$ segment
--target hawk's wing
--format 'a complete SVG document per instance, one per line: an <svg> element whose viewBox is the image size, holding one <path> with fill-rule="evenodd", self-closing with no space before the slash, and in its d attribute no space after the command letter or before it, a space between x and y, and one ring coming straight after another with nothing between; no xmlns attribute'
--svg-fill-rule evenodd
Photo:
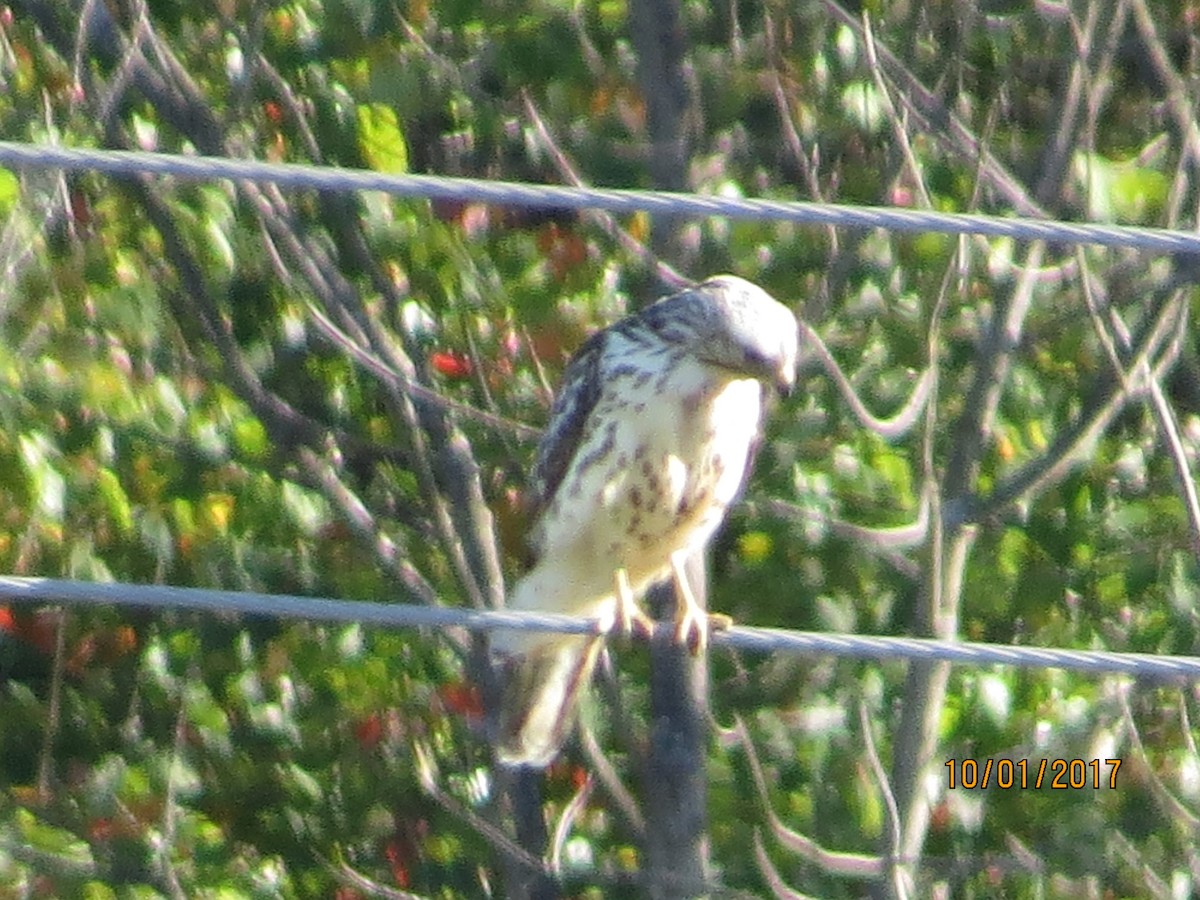
<svg viewBox="0 0 1200 900"><path fill-rule="evenodd" d="M532 473L533 496L532 519L536 519L551 501L568 470L581 440L586 422L599 399L602 389L600 371L607 331L602 329L586 340L572 358L564 372L562 383L553 403L548 424L539 443ZM535 556L541 549L534 547Z"/></svg>
<svg viewBox="0 0 1200 900"><path fill-rule="evenodd" d="M549 504L567 471L580 442L585 424L602 392L602 361L609 335L618 332L635 343L645 342L641 332L650 331L666 342L682 340L679 323L704 315L704 301L694 290L689 289L660 300L594 334L584 342L571 359L564 372L562 382L553 404L548 424L539 444L532 474L535 516Z"/></svg>

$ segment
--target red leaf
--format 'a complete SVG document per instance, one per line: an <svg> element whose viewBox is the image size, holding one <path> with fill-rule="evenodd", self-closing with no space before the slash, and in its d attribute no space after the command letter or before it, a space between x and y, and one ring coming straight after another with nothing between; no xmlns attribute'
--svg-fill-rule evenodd
<svg viewBox="0 0 1200 900"><path fill-rule="evenodd" d="M470 376L472 369L470 360L461 354L453 351L435 351L430 356L430 363L434 369L444 376L449 378L462 379Z"/></svg>
<svg viewBox="0 0 1200 900"><path fill-rule="evenodd" d="M469 720L477 721L482 719L484 715L482 697L477 687L464 681L441 685L437 692L446 709Z"/></svg>
<svg viewBox="0 0 1200 900"><path fill-rule="evenodd" d="M391 868L393 877L398 887L407 889L410 885L410 875L408 865L412 860L412 847L408 842L399 837L392 837L386 844L384 854Z"/></svg>
<svg viewBox="0 0 1200 900"><path fill-rule="evenodd" d="M382 738L383 731L381 718L378 713L374 713L366 718L358 721L354 726L355 738L363 749L371 749L378 745Z"/></svg>
<svg viewBox="0 0 1200 900"><path fill-rule="evenodd" d="M89 823L88 830L89 838L92 843L105 843L111 840L114 836L116 832L116 828L113 822L110 818L102 817L93 820Z"/></svg>

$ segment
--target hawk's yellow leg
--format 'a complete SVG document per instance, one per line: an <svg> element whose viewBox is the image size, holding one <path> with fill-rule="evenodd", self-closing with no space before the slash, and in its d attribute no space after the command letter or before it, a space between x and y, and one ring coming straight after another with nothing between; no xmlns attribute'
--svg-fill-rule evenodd
<svg viewBox="0 0 1200 900"><path fill-rule="evenodd" d="M710 631L727 629L732 623L731 617L721 614L708 614L696 599L691 589L685 570L687 554L681 550L670 556L671 569L676 587L678 602L678 609L675 622L675 639L677 643L688 646L693 654L697 655L707 648Z"/></svg>
<svg viewBox="0 0 1200 900"><path fill-rule="evenodd" d="M634 598L626 571L622 566L614 572L617 606L616 624L623 636L628 637L636 633L639 637L648 638L652 636L655 628L655 621L643 611Z"/></svg>

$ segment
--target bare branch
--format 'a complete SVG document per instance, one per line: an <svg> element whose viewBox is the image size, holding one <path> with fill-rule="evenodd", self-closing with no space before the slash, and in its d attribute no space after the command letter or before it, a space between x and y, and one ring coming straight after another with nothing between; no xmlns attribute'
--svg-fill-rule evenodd
<svg viewBox="0 0 1200 900"><path fill-rule="evenodd" d="M1197 118L1195 97L1189 97L1188 85L1176 70L1170 59L1169 53L1158 34L1153 16L1145 0L1130 0L1136 28L1149 54L1150 61L1156 73L1166 86L1168 107L1184 139L1184 154L1190 157L1196 166L1200 168L1200 122Z"/></svg>
<svg viewBox="0 0 1200 900"><path fill-rule="evenodd" d="M861 30L864 41L869 69L876 84L886 117L892 128L893 134L909 169L912 182L915 186L922 207L928 209L934 207L924 181L922 169L914 153L905 127L891 99L891 95L879 64L877 50L869 13L864 9L861 18Z"/></svg>
<svg viewBox="0 0 1200 900"><path fill-rule="evenodd" d="M809 345L825 371L832 379L843 397L863 426L868 428L887 440L894 440L906 434L916 422L928 398L931 385L931 371L927 370L921 374L909 398L898 412L888 419L879 419L870 412L863 403L815 329L803 320L799 320L801 336Z"/></svg>
<svg viewBox="0 0 1200 900"><path fill-rule="evenodd" d="M407 560L403 559L395 542L384 533L373 515L337 474L332 464L319 458L309 447L299 447L296 452L297 458L307 476L306 481L317 488L341 514L350 526L368 546L372 547L382 567L398 578L400 582L417 601L429 605L438 605L439 601L436 590Z"/></svg>
<svg viewBox="0 0 1200 900"><path fill-rule="evenodd" d="M527 869L552 877L553 873L543 860L533 856L515 843L494 825L445 792L439 784L436 764L432 749L421 742L414 742L413 747L414 767L420 783L426 794L448 813L466 824L487 841L490 846L510 860Z"/></svg>
<svg viewBox="0 0 1200 900"><path fill-rule="evenodd" d="M1048 218L1047 212L1029 196L1018 180L1007 169L975 136L956 114L949 110L933 92L923 86L898 57L885 47L878 45L876 53L887 74L896 81L901 102L916 120L916 125L935 137L947 152L971 164L979 163L981 176L985 182L1008 200L1020 214L1038 218ZM820 0L833 19L850 28L859 40L864 40L862 24L857 15L849 12L835 0Z"/></svg>
<svg viewBox="0 0 1200 900"><path fill-rule="evenodd" d="M646 823L634 797L621 780L615 768L604 753L591 729L587 727L580 727L578 731L582 748L590 766L597 776L602 787L616 805L617 809L624 818L638 840L643 840L645 836Z"/></svg>
<svg viewBox="0 0 1200 900"><path fill-rule="evenodd" d="M888 839L890 843L888 856L894 859L900 858L902 849L902 829L898 807L876 748L865 703L860 699L858 706L860 728L863 734L865 751L885 803L887 814ZM911 879L911 873L903 867L890 867L890 873L892 880L891 889L894 896L902 900L910 896L914 886Z"/></svg>
<svg viewBox="0 0 1200 900"><path fill-rule="evenodd" d="M693 282L678 272L619 224L612 214L599 210L588 210L582 214L585 218L600 227L606 234L643 265L655 272L659 281L667 288L681 288L690 286ZM576 186L584 186L585 182L560 148L528 91L522 90L521 97L527 118L533 127L542 148L554 163L561 177L569 184Z"/></svg>
<svg viewBox="0 0 1200 900"><path fill-rule="evenodd" d="M1098 438L1129 403L1139 398L1148 388L1139 376L1126 391L1115 377L1101 380L1083 405L1083 412L1070 427L1063 430L1047 451L1001 480L987 498L965 495L947 501L945 510L946 522L953 525L990 520L1029 496L1062 479L1080 459L1088 454ZM1152 379L1157 379L1174 364L1181 349L1179 324L1183 313L1179 293L1175 291L1173 298L1160 305L1128 365L1128 372L1139 373L1143 363L1149 364Z"/></svg>
<svg viewBox="0 0 1200 900"><path fill-rule="evenodd" d="M1132 349L1130 335L1118 312L1109 305L1110 326L1103 320L1092 289L1092 281L1085 256L1080 249L1076 251L1083 277L1081 283L1093 328L1105 350L1111 366L1126 393L1131 392L1133 379L1146 386L1159 431L1165 442L1183 493L1184 504L1191 532L1193 551L1200 558L1200 501L1183 444L1177 416L1167 400L1159 380L1153 376L1144 356L1140 362L1138 371L1132 375L1126 371L1115 344L1120 344L1121 355L1129 355ZM1184 304L1180 306L1179 331L1186 330L1188 305Z"/></svg>
<svg viewBox="0 0 1200 900"><path fill-rule="evenodd" d="M557 875L561 873L562 851L575 821L584 810L594 788L594 779L589 775L565 807L560 816L550 843L549 869Z"/></svg>
<svg viewBox="0 0 1200 900"><path fill-rule="evenodd" d="M1150 762L1130 706L1128 696L1131 686L1128 682L1121 685L1117 693L1127 731L1138 766L1157 804L1175 826L1180 829L1186 837L1195 840L1200 834L1200 819L1170 792L1157 774L1156 767Z"/></svg>
<svg viewBox="0 0 1200 900"><path fill-rule="evenodd" d="M340 883L364 892L371 897L383 898L383 900L430 900L426 896L394 888L380 883L357 871L343 860L336 864L314 850L314 855L328 872Z"/></svg>
<svg viewBox="0 0 1200 900"><path fill-rule="evenodd" d="M879 879L884 873L884 862L880 857L831 851L827 850L811 839L787 827L775 813L770 802L765 776L749 731L740 717L735 717L734 731L747 757L757 794L767 815L773 835L783 846L799 854L818 866L827 873L861 879Z"/></svg>
<svg viewBox="0 0 1200 900"><path fill-rule="evenodd" d="M773 896L779 900L816 900L810 895L804 894L790 887L784 880L772 863L764 845L760 829L754 828L754 840L755 860L761 875L771 889Z"/></svg>
<svg viewBox="0 0 1200 900"><path fill-rule="evenodd" d="M50 687L50 694L47 705L46 722L42 737L42 744L38 759L37 794L42 803L48 803L52 796L52 791L56 784L54 747L61 724L62 693L65 670L65 638L68 622L68 614L66 608L58 607L53 614L55 625L55 642Z"/></svg>

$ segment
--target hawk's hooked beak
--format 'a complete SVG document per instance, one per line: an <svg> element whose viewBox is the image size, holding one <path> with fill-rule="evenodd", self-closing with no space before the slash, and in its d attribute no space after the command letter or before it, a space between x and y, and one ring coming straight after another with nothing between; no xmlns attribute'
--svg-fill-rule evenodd
<svg viewBox="0 0 1200 900"><path fill-rule="evenodd" d="M795 368L791 366L787 366L777 371L774 382L775 387L779 396L786 399L791 395L795 385L796 375Z"/></svg>

